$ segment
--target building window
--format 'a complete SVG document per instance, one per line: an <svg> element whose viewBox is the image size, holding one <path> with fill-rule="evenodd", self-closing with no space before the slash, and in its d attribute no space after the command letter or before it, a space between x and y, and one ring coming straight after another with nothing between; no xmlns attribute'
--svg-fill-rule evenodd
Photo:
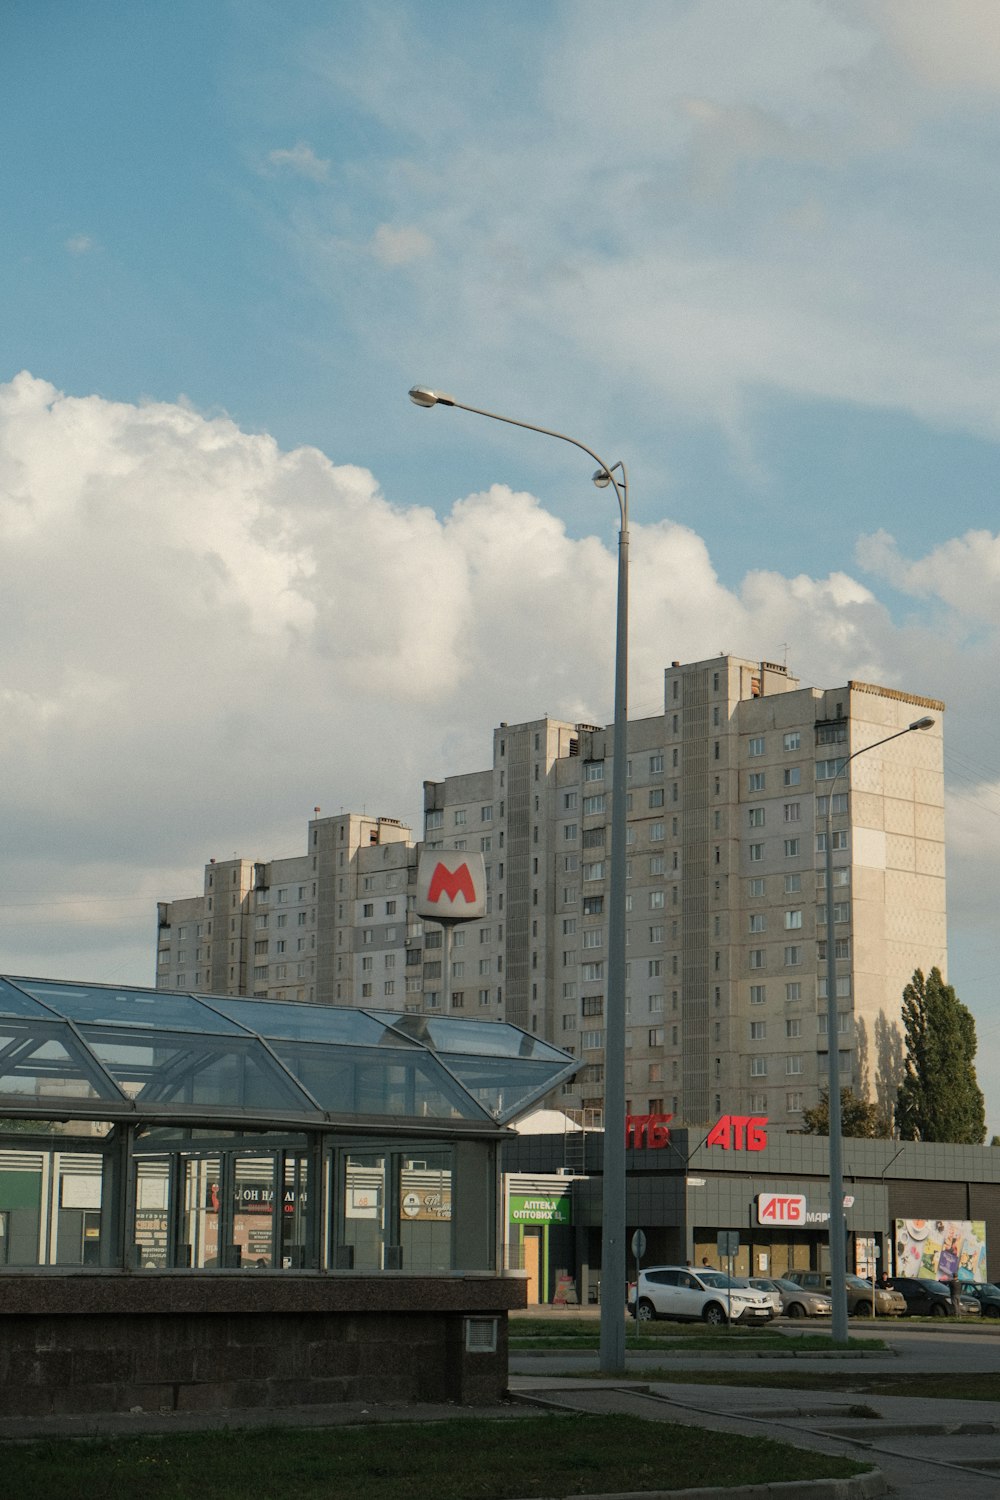
<svg viewBox="0 0 1000 1500"><path fill-rule="evenodd" d="M604 1034L603 1030L586 1030L581 1033L581 1049L598 1051L603 1049L604 1043Z"/></svg>
<svg viewBox="0 0 1000 1500"><path fill-rule="evenodd" d="M799 838L784 839L784 854L786 858L793 858L800 856L801 842Z"/></svg>
<svg viewBox="0 0 1000 1500"><path fill-rule="evenodd" d="M765 809L761 807L748 808L748 823L750 828L756 828L765 826Z"/></svg>
<svg viewBox="0 0 1000 1500"><path fill-rule="evenodd" d="M801 1001L801 982L799 981L785 983L785 997L786 1001Z"/></svg>
<svg viewBox="0 0 1000 1500"><path fill-rule="evenodd" d="M603 979L603 961L598 961L581 964L581 977L584 982L591 982Z"/></svg>
<svg viewBox="0 0 1000 1500"><path fill-rule="evenodd" d="M584 916L597 915L603 913L603 896L590 896L584 897L582 908Z"/></svg>
<svg viewBox="0 0 1000 1500"><path fill-rule="evenodd" d="M801 779L801 769L797 766L784 768L783 775L783 786L790 787L800 785Z"/></svg>
<svg viewBox="0 0 1000 1500"><path fill-rule="evenodd" d="M765 755L765 738L761 736L750 737L748 744L748 755L753 758Z"/></svg>
<svg viewBox="0 0 1000 1500"><path fill-rule="evenodd" d="M787 930L800 929L802 926L802 912L799 908L798 910L786 910L784 914L784 925Z"/></svg>
<svg viewBox="0 0 1000 1500"><path fill-rule="evenodd" d="M766 1021L753 1021L749 1023L749 1032L751 1041L760 1041L765 1039L766 1033Z"/></svg>
<svg viewBox="0 0 1000 1500"><path fill-rule="evenodd" d="M655 774L662 773L664 768L664 760L662 752L649 756L649 774Z"/></svg>
<svg viewBox="0 0 1000 1500"><path fill-rule="evenodd" d="M785 1073L790 1076L802 1074L802 1059L801 1055L791 1055L785 1058Z"/></svg>
<svg viewBox="0 0 1000 1500"><path fill-rule="evenodd" d="M584 996L581 1001L581 1015L585 1017L589 1016L594 1017L598 1017L603 1015L604 1003L604 999L603 995Z"/></svg>
<svg viewBox="0 0 1000 1500"><path fill-rule="evenodd" d="M797 1038L801 1036L801 1022L800 1018L790 1018L785 1019L785 1032L786 1038Z"/></svg>
<svg viewBox="0 0 1000 1500"><path fill-rule="evenodd" d="M761 949L752 949L749 953L749 967L752 969L759 969L765 967L765 950Z"/></svg>
<svg viewBox="0 0 1000 1500"><path fill-rule="evenodd" d="M763 898L765 894L765 882L763 877L752 877L748 883L748 894L751 899L759 898Z"/></svg>
<svg viewBox="0 0 1000 1500"><path fill-rule="evenodd" d="M845 851L849 849L849 829L834 830L832 836L832 851ZM816 853L825 853L827 845L826 831L816 834Z"/></svg>
<svg viewBox="0 0 1000 1500"><path fill-rule="evenodd" d="M826 759L816 762L816 781L833 780L846 766L846 759Z"/></svg>
<svg viewBox="0 0 1000 1500"><path fill-rule="evenodd" d="M836 998L849 998L851 994L851 980L850 975L839 975L836 979ZM825 975L817 980L817 997L826 1001L828 994L827 981Z"/></svg>
<svg viewBox="0 0 1000 1500"><path fill-rule="evenodd" d="M492 822L493 816L493 809L492 805L482 805L480 811L480 818L482 823L488 823Z"/></svg>
<svg viewBox="0 0 1000 1500"><path fill-rule="evenodd" d="M750 1077L763 1077L767 1076L767 1059L762 1057L755 1057L750 1059Z"/></svg>
<svg viewBox="0 0 1000 1500"><path fill-rule="evenodd" d="M785 894L796 893L801 890L801 875L797 873L793 873L784 875L784 890Z"/></svg>
<svg viewBox="0 0 1000 1500"><path fill-rule="evenodd" d="M427 811L425 818L425 829L430 830L437 829L443 827L444 814L442 809Z"/></svg>
<svg viewBox="0 0 1000 1500"><path fill-rule="evenodd" d="M664 807L664 788L653 788L649 790L648 799L648 805L651 810Z"/></svg>
<svg viewBox="0 0 1000 1500"><path fill-rule="evenodd" d="M786 732L783 737L783 749L786 751L794 751L799 749L801 745L801 734L799 730Z"/></svg>
<svg viewBox="0 0 1000 1500"><path fill-rule="evenodd" d="M796 966L802 963L802 948L797 945L793 945L784 947L784 966Z"/></svg>
<svg viewBox="0 0 1000 1500"><path fill-rule="evenodd" d="M749 857L751 862L762 862L764 857L764 843L752 843L749 847Z"/></svg>
<svg viewBox="0 0 1000 1500"><path fill-rule="evenodd" d="M800 802L796 801L783 804L783 822L788 823L800 822L801 818L801 806Z"/></svg>
<svg viewBox="0 0 1000 1500"><path fill-rule="evenodd" d="M584 949L594 949L603 947L603 930L600 928L592 928L590 929L585 929L582 935L582 945Z"/></svg>
<svg viewBox="0 0 1000 1500"><path fill-rule="evenodd" d="M658 890L654 890L649 893L649 909L665 909L665 893L663 889Z"/></svg>
<svg viewBox="0 0 1000 1500"><path fill-rule="evenodd" d="M765 789L765 774L762 770L748 773L748 793L763 792Z"/></svg>
<svg viewBox="0 0 1000 1500"><path fill-rule="evenodd" d="M648 1030L648 1044L650 1047L657 1046L662 1046L664 1042L664 1027L653 1027Z"/></svg>
<svg viewBox="0 0 1000 1500"><path fill-rule="evenodd" d="M791 1091L786 1096L786 1108L788 1113L801 1113L803 1110L803 1093L800 1091Z"/></svg>
<svg viewBox="0 0 1000 1500"><path fill-rule="evenodd" d="M766 987L763 985L751 985L749 995L750 1003L755 1005L764 1004L766 1000Z"/></svg>
<svg viewBox="0 0 1000 1500"><path fill-rule="evenodd" d="M589 761L584 764L584 782L604 781L604 761Z"/></svg>
<svg viewBox="0 0 1000 1500"><path fill-rule="evenodd" d="M605 798L603 793L583 797L582 811L585 816L591 816L604 813L605 809Z"/></svg>
<svg viewBox="0 0 1000 1500"><path fill-rule="evenodd" d="M762 933L766 931L767 927L766 914L762 913L754 913L749 915L749 929L750 933Z"/></svg>

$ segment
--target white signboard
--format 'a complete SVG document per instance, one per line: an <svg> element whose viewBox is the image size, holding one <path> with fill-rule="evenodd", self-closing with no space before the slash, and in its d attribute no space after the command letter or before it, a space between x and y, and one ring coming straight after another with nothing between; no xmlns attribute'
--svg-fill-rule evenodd
<svg viewBox="0 0 1000 1500"><path fill-rule="evenodd" d="M419 857L416 898L416 911L420 916L441 922L452 922L480 919L486 915L487 890L483 854L452 850L423 850Z"/></svg>
<svg viewBox="0 0 1000 1500"><path fill-rule="evenodd" d="M757 1198L757 1217L759 1225L768 1226L777 1224L798 1226L806 1223L806 1198L803 1194L772 1193L759 1194Z"/></svg>

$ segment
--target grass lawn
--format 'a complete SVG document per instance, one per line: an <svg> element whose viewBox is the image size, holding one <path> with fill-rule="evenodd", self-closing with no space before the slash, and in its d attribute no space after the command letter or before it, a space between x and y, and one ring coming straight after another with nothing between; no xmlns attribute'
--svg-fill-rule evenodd
<svg viewBox="0 0 1000 1500"><path fill-rule="evenodd" d="M827 1332L786 1332L756 1328L728 1327L712 1328L700 1323L657 1322L637 1329L631 1322L626 1329L626 1350L709 1349L725 1352L795 1350L813 1352L845 1347L834 1343ZM599 1327L593 1320L560 1320L556 1327L551 1319L521 1318L508 1323L509 1348L518 1352L577 1349L596 1350L599 1345ZM855 1349L881 1350L886 1346L878 1339L848 1339L848 1346Z"/></svg>
<svg viewBox="0 0 1000 1500"><path fill-rule="evenodd" d="M751 1484L851 1476L871 1466L770 1441L627 1417L540 1415L532 1418L468 1419L302 1431L270 1429L152 1437L2 1444L3 1492L22 1500L222 1500L357 1500L399 1500L506 1500L527 1496L560 1497L583 1493Z"/></svg>

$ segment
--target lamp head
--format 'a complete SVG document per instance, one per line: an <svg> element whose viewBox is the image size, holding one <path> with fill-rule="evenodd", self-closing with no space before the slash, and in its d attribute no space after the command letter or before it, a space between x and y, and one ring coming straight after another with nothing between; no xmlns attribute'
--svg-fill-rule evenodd
<svg viewBox="0 0 1000 1500"><path fill-rule="evenodd" d="M611 482L611 476L609 472L603 468L597 470L592 477L593 482L595 486L602 489L608 487Z"/></svg>
<svg viewBox="0 0 1000 1500"><path fill-rule="evenodd" d="M426 387L414 386L409 390L409 398L417 405L426 408L430 408L438 404L452 406L456 404L454 398L442 393L437 392Z"/></svg>
<svg viewBox="0 0 1000 1500"><path fill-rule="evenodd" d="M936 722L934 718L930 716L926 716L909 724L908 729L912 731L917 730L922 731L931 728Z"/></svg>

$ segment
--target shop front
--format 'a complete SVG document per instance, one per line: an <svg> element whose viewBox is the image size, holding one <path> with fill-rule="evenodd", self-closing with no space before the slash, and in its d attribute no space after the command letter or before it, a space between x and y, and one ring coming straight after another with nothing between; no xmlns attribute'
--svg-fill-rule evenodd
<svg viewBox="0 0 1000 1500"><path fill-rule="evenodd" d="M726 1116L702 1127L678 1126L666 1117L633 1117L627 1125L627 1239L639 1228L645 1235L644 1263L732 1265L735 1275L781 1275L790 1270L829 1269L829 1158L826 1138L773 1131L765 1117ZM1000 1270L1000 1149L844 1138L844 1212L847 1235L847 1270L869 1277L874 1273L939 1275L954 1262L968 1279L987 1279L994 1246L994 1270ZM602 1134L594 1131L587 1145L588 1175L571 1179L576 1255L572 1270L579 1287L590 1284L600 1260ZM537 1172L548 1162L558 1172L562 1142L552 1136L521 1136L503 1146L503 1163L508 1174L529 1163Z"/></svg>

